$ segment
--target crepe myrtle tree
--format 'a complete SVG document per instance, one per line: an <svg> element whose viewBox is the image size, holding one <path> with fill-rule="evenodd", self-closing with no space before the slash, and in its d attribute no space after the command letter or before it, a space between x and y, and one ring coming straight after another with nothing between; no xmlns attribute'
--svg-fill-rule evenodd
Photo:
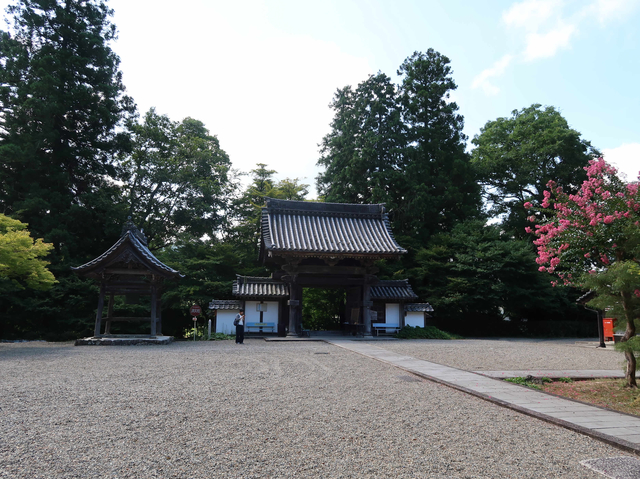
<svg viewBox="0 0 640 479"><path fill-rule="evenodd" d="M626 328L624 335L617 348L624 352L627 361L626 380L629 387L636 387L636 357L640 352L640 338L636 336L636 328L640 323L640 197L638 181L626 183L619 178L615 169L601 158L590 161L586 168L587 178L575 194L568 194L552 180L548 182L542 205L544 212L533 209L531 202L524 205L532 212L528 219L535 224L546 212L547 221L525 229L536 236L534 243L537 247L539 270L556 275L558 279L552 284L562 283L593 290L597 296L588 304L593 307L610 310Z"/></svg>

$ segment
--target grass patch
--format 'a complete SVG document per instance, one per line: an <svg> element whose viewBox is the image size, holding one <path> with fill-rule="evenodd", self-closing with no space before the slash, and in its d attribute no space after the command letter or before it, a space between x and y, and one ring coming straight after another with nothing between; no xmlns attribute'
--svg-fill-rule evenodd
<svg viewBox="0 0 640 479"><path fill-rule="evenodd" d="M462 336L445 332L433 326L419 327L404 326L399 332L395 334L395 337L402 339L463 339Z"/></svg>
<svg viewBox="0 0 640 479"><path fill-rule="evenodd" d="M640 389L627 388L625 379L594 379L592 380L582 380L567 382L556 381L542 385L542 390L559 396L634 415L640 416Z"/></svg>
<svg viewBox="0 0 640 479"><path fill-rule="evenodd" d="M544 384L551 383L552 381L551 379L546 377L540 378L535 378L531 376L525 377L506 378L505 381L521 385L538 390L542 390Z"/></svg>

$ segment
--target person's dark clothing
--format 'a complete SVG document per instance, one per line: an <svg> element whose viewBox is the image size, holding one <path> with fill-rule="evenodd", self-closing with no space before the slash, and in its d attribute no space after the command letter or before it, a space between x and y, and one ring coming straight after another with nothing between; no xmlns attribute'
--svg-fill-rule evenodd
<svg viewBox="0 0 640 479"><path fill-rule="evenodd" d="M237 325L236 328L236 343L241 344L243 344L244 338L244 325Z"/></svg>

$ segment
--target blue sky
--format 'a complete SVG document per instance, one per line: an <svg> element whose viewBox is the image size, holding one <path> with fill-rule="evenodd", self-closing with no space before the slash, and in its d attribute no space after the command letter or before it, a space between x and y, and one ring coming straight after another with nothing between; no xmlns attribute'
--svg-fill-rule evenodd
<svg viewBox="0 0 640 479"><path fill-rule="evenodd" d="M328 131L333 112L327 107L336 89L362 81L379 70L395 79L398 66L412 53L432 48L449 57L458 89L452 94L465 118L465 133L471 138L489 121L536 103L555 106L581 135L605 153L605 157L635 177L640 167L640 58L640 0L427 1L326 0L315 2L284 0L249 0L241 2L197 0L111 0L120 36L113 49L121 56L125 83L143 113L152 106L176 120L189 116L202 120L229 154L236 169L247 171L261 162L278 171L278 178L297 177L313 186L317 172L318 144Z"/></svg>

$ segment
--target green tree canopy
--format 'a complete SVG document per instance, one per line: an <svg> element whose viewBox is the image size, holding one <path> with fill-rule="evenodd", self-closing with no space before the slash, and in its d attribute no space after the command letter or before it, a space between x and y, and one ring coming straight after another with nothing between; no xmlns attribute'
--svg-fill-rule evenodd
<svg viewBox="0 0 640 479"><path fill-rule="evenodd" d="M396 88L387 75L380 72L360 83L354 91L350 85L337 91L330 106L336 112L331 124L331 132L323 138L320 148L321 156L317 163L326 169L317 176L318 193L328 202L371 203L387 202L391 209L398 199L389 195L399 188L397 183L401 180L400 163L404 141Z"/></svg>
<svg viewBox="0 0 640 479"><path fill-rule="evenodd" d="M116 27L110 20L112 12L102 0L18 0L6 10L13 18L11 32L0 32L0 114L4 122L0 137L0 209L6 213L25 221L36 235L55 245L54 263L80 256L84 258L99 251L104 245L105 225L110 219L106 209L114 209L114 190L106 178L114 174L113 155L122 148L126 134L116 129L135 108L131 99L125 96L118 56L112 51L110 44L116 37Z"/></svg>
<svg viewBox="0 0 640 479"><path fill-rule="evenodd" d="M180 122L175 122L151 109L145 115L142 123L133 123L129 125L132 143L131 152L123 156L121 163L121 177L124 181L123 190L130 209L130 214L138 227L143 228L152 248L156 249L167 245L181 237L196 239L215 234L218 227L225 225L233 191L237 186L230 176L231 163L225 151L221 149L217 137L211 135L202 122L188 117Z"/></svg>
<svg viewBox="0 0 640 479"><path fill-rule="evenodd" d="M252 183L234 201L234 227L230 229L229 239L244 245L256 254L260 235L261 208L265 205L266 198L273 198L303 201L308 193L308 185L300 182L298 178L286 178L280 181L274 180L275 170L268 169L268 165L264 163L257 163L255 168L250 173L253 179Z"/></svg>
<svg viewBox="0 0 640 479"><path fill-rule="evenodd" d="M317 178L318 190L327 202L386 203L396 235L406 237L404 244L425 244L430 235L451 229L456 222L479 214L480 190L476 183L469 156L465 152L465 137L462 131L463 119L455 102L450 101L450 92L456 88L448 58L430 49L425 53L416 52L401 65L398 74L402 76L401 86L395 86L387 76L381 73L370 77L354 90L349 86L338 90L331 105L335 113L330 133L322 140L318 164L326 169Z"/></svg>
<svg viewBox="0 0 640 479"><path fill-rule="evenodd" d="M45 290L50 288L56 282L54 276L47 268L48 262L42 259L48 255L53 245L44 243L42 239L33 240L25 224L19 221L0 214L0 280L9 281L14 288L21 289L28 288ZM7 287L0 287L5 294L7 293Z"/></svg>
<svg viewBox="0 0 640 479"><path fill-rule="evenodd" d="M569 192L575 192L586 177L584 169L589 160L601 154L575 130L570 128L564 117L554 107L535 104L521 110L514 110L511 117L488 122L471 142L476 146L472 153L472 160L484 189L485 198L489 203L491 215L504 217L504 226L517 237L525 237L526 213L523 203L528 202L539 206L543 200L543 192L548 181L552 180Z"/></svg>
<svg viewBox="0 0 640 479"><path fill-rule="evenodd" d="M439 327L463 334L504 334L508 326L515 326L522 320L535 321L540 318L553 319L565 319L568 311L578 312L576 305L571 303L562 288L552 288L544 274L538 272L535 262L535 254L529 241L513 239L497 225L487 225L481 220L469 220L455 225L451 232L435 235L426 247L419 250L416 256L415 267L409 274L415 278L415 287L421 298L430 302L435 307ZM505 324L504 317L511 318L511 324Z"/></svg>

